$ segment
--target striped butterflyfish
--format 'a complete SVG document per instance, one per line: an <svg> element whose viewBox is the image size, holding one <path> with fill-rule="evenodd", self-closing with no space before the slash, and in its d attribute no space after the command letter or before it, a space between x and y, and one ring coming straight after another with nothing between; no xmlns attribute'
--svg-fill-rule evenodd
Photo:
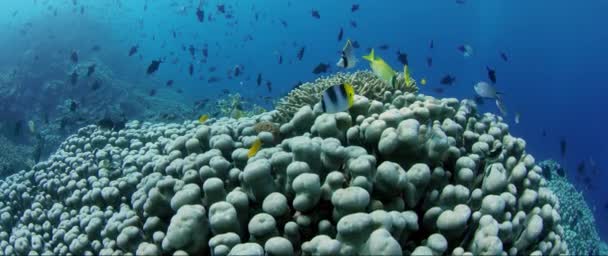
<svg viewBox="0 0 608 256"><path fill-rule="evenodd" d="M355 93L352 85L347 83L343 83L341 84L335 85L325 90L322 95L321 104L322 110L327 113L335 113L345 111L349 109L353 105L354 101L354 97Z"/></svg>
<svg viewBox="0 0 608 256"><path fill-rule="evenodd" d="M347 40L347 41L341 52L341 55L339 60L336 65L342 68L346 68L346 69L355 67L357 60L353 52L353 48L352 44L350 40Z"/></svg>

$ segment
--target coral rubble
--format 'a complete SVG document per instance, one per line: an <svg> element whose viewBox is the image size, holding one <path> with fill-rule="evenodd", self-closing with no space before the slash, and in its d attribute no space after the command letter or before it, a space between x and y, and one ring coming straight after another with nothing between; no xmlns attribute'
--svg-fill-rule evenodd
<svg viewBox="0 0 608 256"><path fill-rule="evenodd" d="M592 211L586 203L583 195L563 176L564 172L559 164L551 160L547 160L539 164L543 169L545 177L547 177L547 185L559 199L559 211L562 218L562 224L564 231L564 239L568 242L569 252L575 255L607 255L608 251L604 247L602 252L600 239L596 229L595 220Z"/></svg>

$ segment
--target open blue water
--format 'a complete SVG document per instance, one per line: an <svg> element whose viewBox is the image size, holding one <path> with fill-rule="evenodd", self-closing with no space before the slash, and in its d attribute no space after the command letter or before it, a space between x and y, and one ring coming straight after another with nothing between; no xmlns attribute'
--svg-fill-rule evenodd
<svg viewBox="0 0 608 256"><path fill-rule="evenodd" d="M608 181L608 133L606 61L608 57L607 2L598 0L578 1L553 0L549 1L468 0L462 5L454 1L420 0L297 1L275 0L204 1L203 10L213 19L198 23L195 13L199 1L87 0L61 1L4 0L0 5L0 67L24 65L24 53L33 48L43 61L31 70L42 72L62 55L66 63L72 50L79 51L81 59L97 58L111 68L116 76L147 88L172 79L184 91L183 102L189 102L205 97L221 97L223 88L250 97L266 96L279 97L285 95L297 81L309 81L318 77L310 72L321 62L331 64L330 72L338 71L335 64L346 38L358 41L361 47L355 51L360 56L368 53L367 48L376 48L376 53L397 69L401 66L396 57L397 50L408 54L413 77L417 79L424 77L429 81L421 92L442 97L472 98L474 83L487 79L485 66L496 68L498 89L503 92L512 133L527 140L527 150L539 160L550 158L556 159L568 169L568 176L577 187L584 191L588 203L593 206L598 227L604 240L608 239L608 190L605 185ZM439 78L448 73L456 76L456 83L440 95L431 89L439 87ZM153 77L144 74L151 60L167 58ZM585 184L575 170L580 161L585 161L590 184ZM460 44L470 44L474 49L474 56L465 59L456 49ZM272 82L273 92L254 84L258 73ZM243 66L243 76L229 80L224 76L237 65ZM217 4L225 4L227 11L235 17L228 19L216 11ZM560 154L560 138L567 140L567 150L564 159ZM209 55L205 63L200 63L202 47L207 44ZM481 110L499 113L492 102L486 102ZM127 57L129 47L139 45L137 56ZM303 60L296 60L297 50L306 46ZM182 47L196 47L194 60ZM212 75L223 79L210 85L206 80ZM512 121L516 112L521 113L521 122L517 125ZM337 41L339 28L344 28L344 40ZM321 19L310 17L313 8L319 11ZM590 159L594 162L599 172L591 174ZM367 64L360 59L357 69L368 69ZM194 65L194 76L190 76L187 70L190 63ZM508 54L509 62L501 61L500 52ZM88 51L95 44L103 49L99 52ZM433 57L433 67L427 68L426 59ZM355 2L361 9L353 13L350 9ZM382 43L390 47L386 50L377 49ZM208 71L213 65L218 71L212 74ZM434 43L433 50L428 47L431 39ZM356 29L350 25L351 20L357 23ZM283 64L278 64L279 55L283 57ZM169 63L178 58L178 64ZM270 108L268 103L259 103Z"/></svg>

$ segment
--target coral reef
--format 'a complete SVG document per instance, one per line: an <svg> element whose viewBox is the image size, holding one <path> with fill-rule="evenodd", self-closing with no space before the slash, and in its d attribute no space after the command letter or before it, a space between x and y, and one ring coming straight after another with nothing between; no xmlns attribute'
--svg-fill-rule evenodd
<svg viewBox="0 0 608 256"><path fill-rule="evenodd" d="M9 255L43 254L108 255L132 254L141 255L403 255L508 255L552 255L568 253L556 198L546 185L542 170L525 150L525 141L509 135L508 125L492 114L477 115L475 103L406 93L398 91L384 91L380 101L358 95L350 112L327 114L320 112L320 104L299 107L293 117L279 127L280 139L275 139L272 132L255 130L256 123L275 122L275 111L239 120L223 118L202 124L189 120L179 125L131 121L120 131L101 130L95 126L84 127L64 142L56 153L30 170L20 172L0 182L0 251ZM262 150L248 158L248 148L258 139L263 142Z"/></svg>
<svg viewBox="0 0 608 256"><path fill-rule="evenodd" d="M559 211L562 217L562 224L564 231L564 239L568 242L569 252L574 255L608 255L608 251L605 247L601 247L601 242L597 232L593 213L585 201L583 194L578 191L568 180L564 175L564 171L558 163L552 160L547 160L538 164L543 168L543 173L547 179L547 185L559 199Z"/></svg>
<svg viewBox="0 0 608 256"><path fill-rule="evenodd" d="M91 59L82 61L71 67L56 64L38 70L36 65L16 67L0 71L0 125L4 124L5 129L0 129L0 133L15 143L30 146L44 145L42 155L46 156L55 151L61 142L70 134L74 133L78 128L94 123L107 116L116 119L137 119L153 121L182 121L188 119L192 119L199 114L197 110L185 105L182 97L172 90L162 89L162 93L154 97L148 96L148 89L138 86L116 77L110 68L97 59ZM37 130L36 134L14 135L12 128L18 122L35 124ZM71 74L77 74L77 78L74 82L70 81ZM89 75L88 67L95 66L95 71ZM18 168L10 171L17 172Z"/></svg>
<svg viewBox="0 0 608 256"><path fill-rule="evenodd" d="M32 148L25 146L15 144L0 134L0 178L3 178L20 170L26 170L31 168L34 164L34 160L29 156L32 156Z"/></svg>
<svg viewBox="0 0 608 256"><path fill-rule="evenodd" d="M266 109L256 104L252 104L244 100L242 96L238 93L230 93L224 98L219 99L215 105L217 111L216 116L229 117L233 118L238 119L242 117L249 117L260 114L266 112Z"/></svg>
<svg viewBox="0 0 608 256"><path fill-rule="evenodd" d="M371 100L384 100L385 92L393 92L398 90L404 92L417 93L418 89L415 80L411 79L407 82L402 73L397 76L393 85L388 84L369 71L359 71L352 73L337 73L327 77L318 78L314 82L304 83L293 90L286 96L278 101L276 108L276 120L282 122L288 121L299 108L306 105L312 105L320 101L322 92L333 85L344 83L348 83L352 84L357 94L365 97Z"/></svg>

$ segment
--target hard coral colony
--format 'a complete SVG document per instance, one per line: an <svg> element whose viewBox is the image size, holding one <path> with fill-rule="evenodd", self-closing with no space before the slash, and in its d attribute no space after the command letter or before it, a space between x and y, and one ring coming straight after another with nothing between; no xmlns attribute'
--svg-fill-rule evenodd
<svg viewBox="0 0 608 256"><path fill-rule="evenodd" d="M125 254L146 255L441 255L552 255L568 253L557 198L547 187L541 169L525 150L526 142L509 134L509 128L500 117L490 114L478 114L474 102L450 98L440 99L389 88L375 87L377 79L370 73L359 72L352 74L339 74L301 87L283 100L277 111L239 119L223 118L210 122L187 121L181 124L167 124L130 121L120 132L88 126L68 138L48 161L0 181L0 250L6 254L101 255ZM353 84L358 94L350 111L333 114L322 113L317 94L332 83L346 80ZM247 157L249 147L259 139L263 148L251 158Z"/></svg>

